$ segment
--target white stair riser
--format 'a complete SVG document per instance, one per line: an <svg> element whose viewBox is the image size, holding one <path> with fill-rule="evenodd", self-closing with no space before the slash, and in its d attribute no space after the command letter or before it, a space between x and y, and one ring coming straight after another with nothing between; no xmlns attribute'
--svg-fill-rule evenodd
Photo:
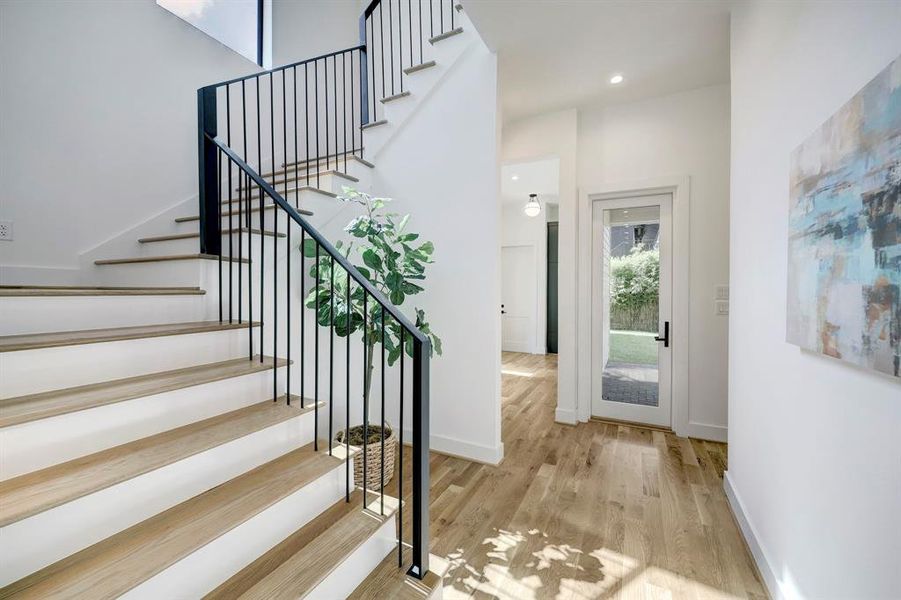
<svg viewBox="0 0 901 600"><path fill-rule="evenodd" d="M152 242L139 243L138 256L153 256L187 254L199 252L199 237L177 239ZM230 242L234 257L239 256L239 244L243 250L241 256L247 257L247 244L252 242L254 250L259 247L260 238L258 234L235 234L231 235L223 235L222 240L223 252L228 255ZM267 244L273 240L275 236L265 236ZM280 234L284 232L284 228L280 227ZM282 219L280 226L284 224Z"/></svg>
<svg viewBox="0 0 901 600"><path fill-rule="evenodd" d="M122 599L198 598L212 590L318 515L345 495L344 465L340 465L323 476L275 504L123 595Z"/></svg>
<svg viewBox="0 0 901 600"><path fill-rule="evenodd" d="M248 330L244 328L211 332L116 341L0 353L0 370L3 374L0 396L5 398L65 388L232 359L248 355Z"/></svg>
<svg viewBox="0 0 901 600"><path fill-rule="evenodd" d="M0 325L0 335L9 335L143 325L153 323L201 321L217 318L207 306L205 295L152 295L148 296L62 296L0 297L0 311L3 315Z"/></svg>
<svg viewBox="0 0 901 600"><path fill-rule="evenodd" d="M388 554L396 549L396 515L390 518L372 535L326 577L307 597L313 600L324 600L348 597L382 561Z"/></svg>
<svg viewBox="0 0 901 600"><path fill-rule="evenodd" d="M273 374L270 370L157 394L11 426L0 429L0 480L4 480L146 437L260 402L273 395ZM285 368L279 368L277 389L280 394L284 390Z"/></svg>
<svg viewBox="0 0 901 600"><path fill-rule="evenodd" d="M0 568L0 585L5 585L193 497L312 441L313 413L307 413L296 418L286 421L89 495L33 516L0 529L0 545L4 559Z"/></svg>
<svg viewBox="0 0 901 600"><path fill-rule="evenodd" d="M206 290L208 296L215 291L218 284L218 274L219 264L218 260L198 259L104 265L94 265L91 275L98 285L113 285L146 287L150 286L199 287ZM239 268L243 268L246 274L248 264L234 263L231 267L236 275ZM229 265L223 261L223 272L227 272Z"/></svg>

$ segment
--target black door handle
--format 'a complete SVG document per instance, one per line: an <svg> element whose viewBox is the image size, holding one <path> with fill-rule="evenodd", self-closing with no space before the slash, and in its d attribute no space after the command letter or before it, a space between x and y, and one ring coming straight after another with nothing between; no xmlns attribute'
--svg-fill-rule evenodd
<svg viewBox="0 0 901 600"><path fill-rule="evenodd" d="M664 347L669 347L670 339L670 325L669 321L664 321L664 333L663 337L655 336L655 341L660 342L660 341L664 342Z"/></svg>

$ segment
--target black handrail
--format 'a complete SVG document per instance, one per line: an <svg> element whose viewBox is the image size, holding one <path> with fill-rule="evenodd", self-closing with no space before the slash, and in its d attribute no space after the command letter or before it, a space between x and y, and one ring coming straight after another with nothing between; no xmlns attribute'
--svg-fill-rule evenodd
<svg viewBox="0 0 901 600"><path fill-rule="evenodd" d="M263 178L257 173L230 148L217 139L206 135L208 139L224 153L264 192L277 204L323 249L346 271L353 277L355 281L387 311L389 315L407 330L417 342L423 344L427 351L431 345L430 340L376 288L359 271L355 266L351 263L323 236Z"/></svg>
<svg viewBox="0 0 901 600"><path fill-rule="evenodd" d="M229 85L275 73L285 71L292 68L309 64L328 58L361 50L366 51L365 43L359 45L327 53L311 58L284 65L267 70L260 71L244 76L221 82L210 84L204 87L217 88Z"/></svg>

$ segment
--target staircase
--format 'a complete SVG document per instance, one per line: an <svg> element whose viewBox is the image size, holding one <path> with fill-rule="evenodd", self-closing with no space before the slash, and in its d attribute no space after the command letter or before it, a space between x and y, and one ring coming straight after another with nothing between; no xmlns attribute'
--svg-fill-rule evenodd
<svg viewBox="0 0 901 600"><path fill-rule="evenodd" d="M98 259L85 287L0 285L0 598L439 598L445 565L428 553L428 391L430 341L334 245L355 208L336 199L346 185L368 192L380 153L477 39L461 8L445 1L374 0L360 18L360 46L198 90L199 208L136 230L130 252ZM395 423L398 461L392 471L372 448L334 441L339 428ZM393 369L385 365L384 345L368 356L366 341L395 334L407 350ZM331 305L305 302L309 292L329 289ZM335 304L345 299L354 312L350 330ZM364 394L366 359L373 362L371 395ZM354 462L363 465L363 481L355 481Z"/></svg>

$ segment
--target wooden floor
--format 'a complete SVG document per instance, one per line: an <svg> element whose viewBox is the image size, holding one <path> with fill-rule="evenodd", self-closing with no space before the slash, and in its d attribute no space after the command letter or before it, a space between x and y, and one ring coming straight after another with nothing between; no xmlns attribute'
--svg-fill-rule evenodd
<svg viewBox="0 0 901 600"><path fill-rule="evenodd" d="M568 426L554 423L556 387L556 356L510 354L503 356L503 437L506 459L496 468L434 453L431 460L431 552L452 563L444 584L444 598L555 599L684 598L767 598L729 508L721 485L727 457L725 444L684 439L661 431L597 422ZM405 523L405 539L409 539L409 523Z"/></svg>

